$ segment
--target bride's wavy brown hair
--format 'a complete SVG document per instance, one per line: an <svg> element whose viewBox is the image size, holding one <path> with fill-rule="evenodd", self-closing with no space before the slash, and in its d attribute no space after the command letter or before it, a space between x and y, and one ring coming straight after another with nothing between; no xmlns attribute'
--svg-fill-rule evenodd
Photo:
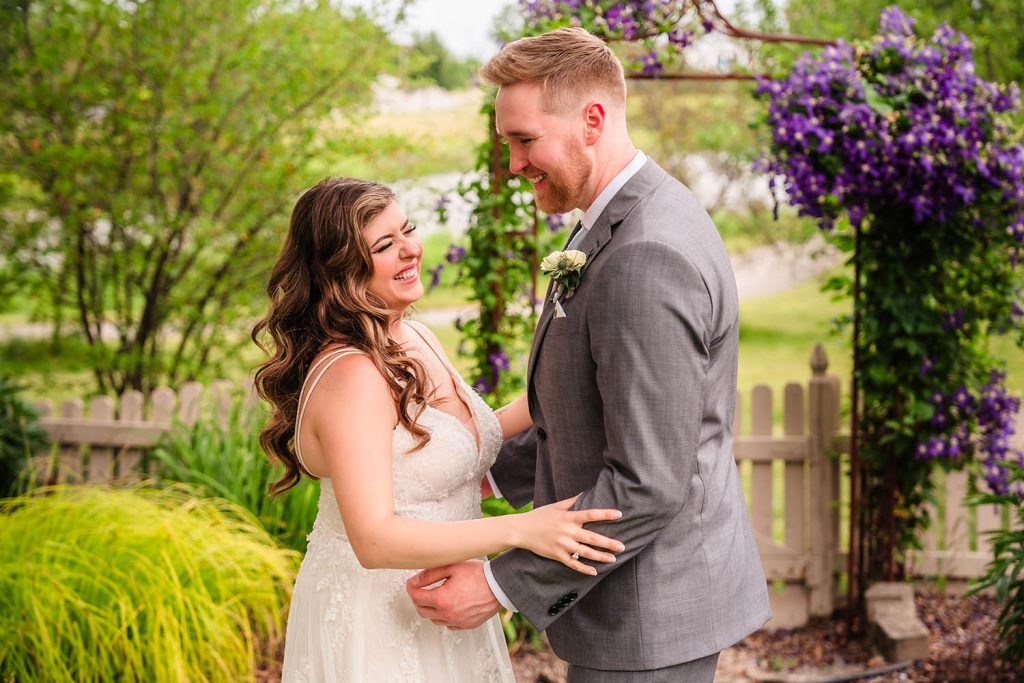
<svg viewBox="0 0 1024 683"><path fill-rule="evenodd" d="M387 187L371 182L347 178L326 178L301 196L292 213L288 235L271 273L267 291L270 298L269 312L253 327L252 339L269 357L257 369L254 382L259 395L272 405L272 414L260 434L260 444L270 459L284 465L285 475L270 486L270 494L282 493L298 483L303 472L312 477L299 463L293 448L301 388L313 361L320 352L331 346L355 347L366 353L386 380L396 404L399 422L415 437L418 450L430 440L428 431L416 423L426 403L426 375L421 364L408 356L387 332L391 313L381 299L367 290L373 269L370 251L361 230L380 215L396 197Z"/></svg>

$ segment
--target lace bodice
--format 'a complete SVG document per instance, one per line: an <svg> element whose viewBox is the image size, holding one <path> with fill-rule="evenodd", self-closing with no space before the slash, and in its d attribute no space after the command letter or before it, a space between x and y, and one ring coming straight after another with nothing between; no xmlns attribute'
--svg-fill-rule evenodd
<svg viewBox="0 0 1024 683"><path fill-rule="evenodd" d="M415 571L395 569L366 569L359 564L346 535L330 479L320 480L319 510L293 592L286 639L283 683L327 683L377 681L388 683L515 683L500 623L496 616L475 629L453 632L420 617L405 591L405 581ZM391 454L394 510L397 515L433 521L458 521L480 517L480 481L496 457L501 441L500 426L493 412L441 356L472 416L481 445L455 416L427 405L417 419L432 437L424 447L414 451L415 439L402 424L393 429ZM296 453L301 463L301 447L296 438ZM338 350L336 357L358 350Z"/></svg>
<svg viewBox="0 0 1024 683"><path fill-rule="evenodd" d="M431 433L431 439L425 447L417 451L411 451L415 444L413 436L400 424L392 433L392 475L395 513L401 516L438 521L455 521L480 517L480 481L494 461L501 444L500 426L489 406L459 378L463 395L473 414L480 440L479 452L474 438L454 416L428 405L417 421ZM327 533L344 537L345 531L329 479L321 479L319 511L313 530L314 534Z"/></svg>

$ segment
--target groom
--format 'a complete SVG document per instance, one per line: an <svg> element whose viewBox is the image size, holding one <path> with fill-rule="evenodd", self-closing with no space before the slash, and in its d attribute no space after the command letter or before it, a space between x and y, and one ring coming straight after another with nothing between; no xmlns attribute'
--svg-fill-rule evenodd
<svg viewBox="0 0 1024 683"><path fill-rule="evenodd" d="M538 207L551 214L583 209L583 217L568 246L587 254L580 281L572 295L551 287L536 330L529 365L528 401L535 428L505 445L490 473L496 491L518 506L532 500L538 506L581 493L575 508L617 508L625 513L619 522L595 524L593 529L622 541L626 549L614 564L593 562L598 574L592 577L516 548L486 563L470 562L420 572L406 586L421 616L452 628L472 628L495 613L501 602L546 631L555 653L569 662L569 681L712 681L719 652L763 625L770 616L765 578L747 514L732 450L738 347L738 304L733 273L717 229L691 193L633 146L626 127L626 89L621 65L603 41L576 27L508 43L481 71L485 80L500 87L495 102L497 131L510 147L510 169L531 182ZM447 581L434 590L424 588L443 578Z"/></svg>

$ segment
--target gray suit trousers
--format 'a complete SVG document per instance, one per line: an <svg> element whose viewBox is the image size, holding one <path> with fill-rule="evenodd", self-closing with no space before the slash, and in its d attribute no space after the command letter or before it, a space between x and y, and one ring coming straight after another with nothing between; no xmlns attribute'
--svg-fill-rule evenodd
<svg viewBox="0 0 1024 683"><path fill-rule="evenodd" d="M673 666L652 670L630 671L613 671L593 669L571 664L568 669L567 683L713 683L720 652L705 657Z"/></svg>

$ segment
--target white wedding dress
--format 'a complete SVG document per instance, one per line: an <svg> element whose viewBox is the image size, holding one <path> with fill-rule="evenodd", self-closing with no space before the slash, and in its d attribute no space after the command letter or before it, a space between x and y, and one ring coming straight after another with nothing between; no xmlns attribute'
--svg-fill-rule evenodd
<svg viewBox="0 0 1024 683"><path fill-rule="evenodd" d="M451 631L420 617L406 592L405 582L416 570L364 569L359 563L348 541L330 481L322 478L318 512L294 589L288 618L282 683L482 683L486 682L515 683L501 626L497 615L474 630ZM422 450L411 452L415 440L401 424L394 429L392 451L394 510L397 515L437 521L454 521L481 517L479 484L501 445L501 431L493 412L445 362L472 414L480 437L479 451L473 435L452 415L428 406L418 420L431 433L431 440ZM319 374L312 380L310 395L323 373L336 360L357 350L341 349L321 358ZM296 453L302 460L296 437Z"/></svg>

